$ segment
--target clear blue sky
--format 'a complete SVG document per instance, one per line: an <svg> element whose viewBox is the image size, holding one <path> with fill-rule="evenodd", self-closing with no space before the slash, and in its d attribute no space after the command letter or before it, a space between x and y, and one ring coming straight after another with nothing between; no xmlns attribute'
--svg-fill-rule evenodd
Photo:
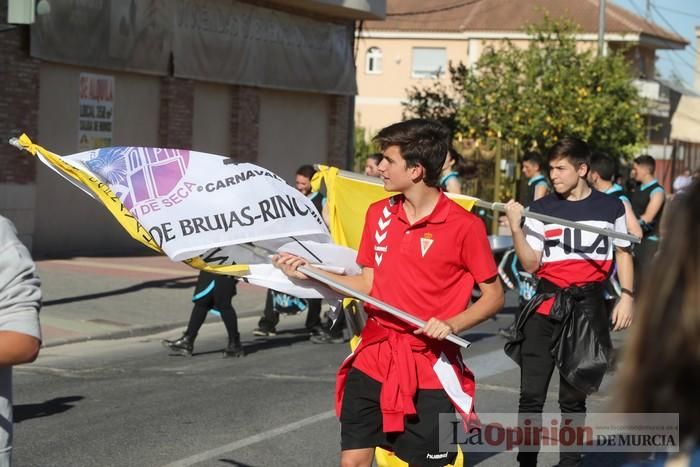
<svg viewBox="0 0 700 467"><path fill-rule="evenodd" d="M695 51L696 47L695 26L700 26L700 0L649 0L651 5L651 20L665 29L678 34L685 38L690 43L684 50L674 51L657 51L657 61L656 68L664 78L670 78L676 74L692 90L694 69L700 69L700 65L695 63ZM647 0L611 0L616 4L632 12L645 16L647 7Z"/></svg>

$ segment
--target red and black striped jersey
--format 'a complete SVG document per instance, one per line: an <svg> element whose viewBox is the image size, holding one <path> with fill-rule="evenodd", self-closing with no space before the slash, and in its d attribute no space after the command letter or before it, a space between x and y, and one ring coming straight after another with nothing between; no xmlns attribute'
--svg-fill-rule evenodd
<svg viewBox="0 0 700 467"><path fill-rule="evenodd" d="M528 244L535 250L542 253L541 264L535 276L545 279L562 288L570 286L603 281L609 276L613 262L614 246L626 247L630 245L629 241L611 238L603 235L553 223L547 223L531 218L526 218L523 228ZM597 227L610 229L622 233L627 233L624 204L616 197L592 190L589 196L579 201L568 201L553 193L533 202L529 211L548 215ZM543 302L537 312L548 314L553 300Z"/></svg>

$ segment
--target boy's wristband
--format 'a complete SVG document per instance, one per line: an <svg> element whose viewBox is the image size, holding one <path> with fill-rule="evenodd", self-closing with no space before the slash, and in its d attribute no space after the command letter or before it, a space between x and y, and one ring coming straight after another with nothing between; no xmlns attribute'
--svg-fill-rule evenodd
<svg viewBox="0 0 700 467"><path fill-rule="evenodd" d="M634 293L631 290L624 288L621 289L621 294L626 294L633 298L634 297Z"/></svg>

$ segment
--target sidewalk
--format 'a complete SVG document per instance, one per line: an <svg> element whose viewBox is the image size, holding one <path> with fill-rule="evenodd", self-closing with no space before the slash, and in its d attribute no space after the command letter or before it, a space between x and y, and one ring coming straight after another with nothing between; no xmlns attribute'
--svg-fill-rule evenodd
<svg viewBox="0 0 700 467"><path fill-rule="evenodd" d="M45 260L37 262L38 271L42 281L43 305L40 315L44 346L52 346L93 339L103 339L142 335L173 329L184 330L192 307L191 299L198 272L181 263L172 262L167 257L144 257L75 258L64 260ZM234 298L233 303L242 325L241 332L250 332L247 328L254 326L263 309L265 300L265 289L238 282L238 294ZM220 321L219 317L211 315L207 317L207 323Z"/></svg>

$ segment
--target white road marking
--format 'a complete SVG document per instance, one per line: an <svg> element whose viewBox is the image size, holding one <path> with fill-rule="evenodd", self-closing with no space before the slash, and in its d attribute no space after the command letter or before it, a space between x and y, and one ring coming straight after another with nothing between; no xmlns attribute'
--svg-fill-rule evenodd
<svg viewBox="0 0 700 467"><path fill-rule="evenodd" d="M182 459L166 465L165 467L188 467L196 464L248 446L298 429L333 417L335 416L335 410L330 410L274 429L259 433L243 439Z"/></svg>
<svg viewBox="0 0 700 467"><path fill-rule="evenodd" d="M335 416L335 410L330 410L301 420L247 437L242 439L168 464L163 467L188 467L251 445L258 443L321 421L329 419ZM516 364L504 354L503 350L499 349L466 359L467 365L475 375L477 379L477 391L479 387L478 382L479 378L485 378L517 368Z"/></svg>

